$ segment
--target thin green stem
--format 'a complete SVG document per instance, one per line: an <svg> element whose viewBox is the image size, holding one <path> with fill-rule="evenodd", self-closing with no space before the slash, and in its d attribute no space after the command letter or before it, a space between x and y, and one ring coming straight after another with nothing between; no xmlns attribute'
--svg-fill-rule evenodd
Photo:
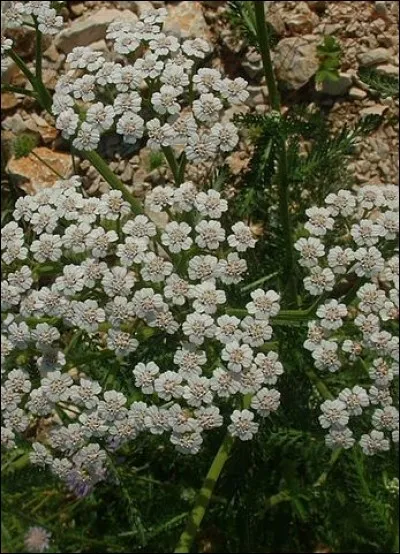
<svg viewBox="0 0 400 554"><path fill-rule="evenodd" d="M63 180L66 178L63 176L47 162L38 155L38 154L33 151L31 151L30 154L31 155L34 157L41 163L45 166L51 171L58 177Z"/></svg>
<svg viewBox="0 0 400 554"><path fill-rule="evenodd" d="M14 86L12 85L2 84L1 87L2 92L10 92L27 96L32 97L36 99L36 95L34 91L29 90L23 87Z"/></svg>
<svg viewBox="0 0 400 554"><path fill-rule="evenodd" d="M15 52L12 49L9 54L11 59L12 59L31 84L33 89L36 93L36 98L40 105L47 111L51 114L52 98L49 92L43 83L41 79L37 79L35 75L33 74L20 56Z"/></svg>
<svg viewBox="0 0 400 554"><path fill-rule="evenodd" d="M269 45L268 32L265 16L264 2L254 1L254 5L256 20L256 28L262 61L272 109L280 112L280 98L274 74Z"/></svg>
<svg viewBox="0 0 400 554"><path fill-rule="evenodd" d="M133 212L137 215L142 214L143 210L140 204L126 188L124 185L113 172L108 165L98 153L94 151L87 151L81 153L95 168L111 187L120 191L123 197L130 205Z"/></svg>
<svg viewBox="0 0 400 554"><path fill-rule="evenodd" d="M35 70L36 78L38 82L42 82L42 33L39 31L37 22L35 19L36 48L36 53L35 51L36 56L35 61L36 59Z"/></svg>
<svg viewBox="0 0 400 554"><path fill-rule="evenodd" d="M224 466L229 457L235 442L235 438L228 433L225 437L212 463L203 483L202 487L197 495L194 506L190 514L185 528L174 551L176 553L189 553L199 529L207 509L215 487ZM251 395L245 395L243 403L243 408L247 408L251 400Z"/></svg>
<svg viewBox="0 0 400 554"><path fill-rule="evenodd" d="M283 268L283 273L287 283L286 290L288 305L298 307L297 287L295 272L295 262L293 242L293 234L291 220L289 210L289 185L288 164L285 140L283 138L280 145L280 151L278 165L279 210L285 248L285 256ZM269 93L269 97L272 110L276 111L280 113L281 109L280 97L274 73L271 56L268 37L268 31L265 17L264 2L255 1L254 5L256 24L257 37L261 54L266 81Z"/></svg>
<svg viewBox="0 0 400 554"><path fill-rule="evenodd" d="M163 152L168 163L174 178L175 183L178 187L182 182L180 167L174 154L173 149L169 146L167 147L163 147Z"/></svg>
<svg viewBox="0 0 400 554"><path fill-rule="evenodd" d="M196 498L195 505L190 514L184 531L181 536L177 546L174 551L176 553L186 553L190 552L191 547L199 529L205 514L214 490L216 483L227 460L233 447L235 440L231 435L227 434L224 439L216 455L204 481L203 485Z"/></svg>
<svg viewBox="0 0 400 554"><path fill-rule="evenodd" d="M322 397L326 400L333 400L334 398L333 394L329 391L328 387L325 384L316 374L312 369L310 369L305 371L306 374L309 378L312 383L318 391Z"/></svg>

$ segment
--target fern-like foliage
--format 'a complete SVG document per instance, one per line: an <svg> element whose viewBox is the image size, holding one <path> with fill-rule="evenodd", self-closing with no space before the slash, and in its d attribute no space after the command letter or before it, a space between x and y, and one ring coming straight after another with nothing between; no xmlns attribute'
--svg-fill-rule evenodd
<svg viewBox="0 0 400 554"><path fill-rule="evenodd" d="M396 76L382 74L382 73L373 68L359 68L359 78L378 94L377 95L383 98L389 97L398 98L399 96L399 78Z"/></svg>
<svg viewBox="0 0 400 554"><path fill-rule="evenodd" d="M278 210L277 166L285 144L286 150L291 215L294 228L303 223L305 211L311 202L321 204L326 195L352 183L352 178L347 169L347 163L361 137L368 135L382 123L382 117L372 116L362 119L353 129L345 125L338 131L333 134L325 115L319 111L312 111L302 106L295 106L284 115L270 113L262 115L250 114L238 116L235 122L240 126L246 128L253 143L253 153L248 169L241 180L242 184L237 196L236 209L239 216L248 220L262 222L264 229L264 240L260 241L255 254L256 258L275 265L283 246L281 229ZM257 276L257 263L253 267L255 279Z"/></svg>
<svg viewBox="0 0 400 554"><path fill-rule="evenodd" d="M247 1L237 1L233 0L228 2L228 6L227 17L232 27L237 30L238 34L249 43L248 44L259 50L259 46L257 38L256 22L253 2ZM278 44L279 38L273 26L267 21L268 38L270 47L273 48Z"/></svg>

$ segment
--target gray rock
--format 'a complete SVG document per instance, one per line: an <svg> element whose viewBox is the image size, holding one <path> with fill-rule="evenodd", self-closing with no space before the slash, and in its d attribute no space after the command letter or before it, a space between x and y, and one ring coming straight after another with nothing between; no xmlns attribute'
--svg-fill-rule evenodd
<svg viewBox="0 0 400 554"><path fill-rule="evenodd" d="M137 17L131 10L124 10L122 11L114 9L103 8L95 12L92 12L88 15L72 22L70 26L62 31L57 37L55 43L57 48L65 53L70 53L74 47L81 46L87 46L92 44L105 38L107 26L111 23L117 20L131 21L133 22L137 21Z"/></svg>
<svg viewBox="0 0 400 554"><path fill-rule="evenodd" d="M385 63L389 62L391 59L391 55L390 51L384 48L376 48L378 49L371 50L361 54L358 56L358 60L361 67L367 67L374 66Z"/></svg>
<svg viewBox="0 0 400 554"><path fill-rule="evenodd" d="M5 118L2 123L2 128L11 132L16 135L24 132L28 130L26 123L18 112L13 115Z"/></svg>
<svg viewBox="0 0 400 554"><path fill-rule="evenodd" d="M383 18L385 18L388 16L387 3L386 1L375 1L374 6L375 11L377 15Z"/></svg>
<svg viewBox="0 0 400 554"><path fill-rule="evenodd" d="M324 81L320 88L322 93L332 96L342 96L346 94L350 88L353 82L352 76L344 73L341 73L338 80L334 81Z"/></svg>
<svg viewBox="0 0 400 554"><path fill-rule="evenodd" d="M256 79L260 78L263 74L263 69L261 57L259 53L255 50L250 50L247 54L245 58L242 63L242 67L245 72L250 79Z"/></svg>
<svg viewBox="0 0 400 554"><path fill-rule="evenodd" d="M316 53L316 44L299 37L291 37L283 39L278 43L274 57L274 63L276 74L278 79L286 84L289 89L294 90L298 90L303 86L314 76L318 69L319 63Z"/></svg>

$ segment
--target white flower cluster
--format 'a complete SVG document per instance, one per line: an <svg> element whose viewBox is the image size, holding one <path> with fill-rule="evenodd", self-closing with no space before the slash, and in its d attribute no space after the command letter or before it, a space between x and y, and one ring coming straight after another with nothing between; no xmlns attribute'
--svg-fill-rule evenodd
<svg viewBox="0 0 400 554"><path fill-rule="evenodd" d="M398 204L399 200L398 187L393 185L379 186L370 185L360 188L356 194L345 190L327 196L324 208L313 207L307 210L308 221L305 227L311 235L307 238L300 238L295 246L300 253L300 264L310 272L304 280L304 286L311 295L321 295L325 300L316 311L317 319L309 323L308 337L304 345L311 353L316 368L321 371L336 372L341 368L349 373L353 372L355 381L364 375L363 381L369 384L368 389L358 385L342 390L336 399L326 401L321 405L322 413L319 419L321 426L329 431L325 442L332 448L350 448L356 441L348 424L350 419L361 415L364 409L371 410L372 430L361 435L359 442L365 454L370 455L390 449L390 439L398 444L399 430L399 411L393 406L394 380L398 375L399 347L398 327L399 309L399 268L398 245L399 221ZM332 291L338 291L336 298L326 299Z"/></svg>
<svg viewBox="0 0 400 554"><path fill-rule="evenodd" d="M30 25L35 24L40 32L44 34L54 35L58 33L63 26L63 19L52 6L61 2L39 1L28 1L20 2L14 1L9 2L10 6L2 12L2 31L8 28L12 29L21 27L28 24ZM2 34L1 39L1 65L2 71L6 70L9 64L8 53L12 47L13 41Z"/></svg>
<svg viewBox="0 0 400 554"><path fill-rule="evenodd" d="M121 62L108 60L102 52L93 51L90 47L76 47L67 57L68 71L57 83L53 100L53 112L56 117L56 125L64 138L72 140L73 146L82 152L96 149L103 134L112 131L122 136L125 142L131 144L147 139L147 146L153 150L171 147L184 154L187 160L196 164L215 160L218 155L224 155L232 151L239 141L238 132L234 124L221 119L228 105L241 104L248 98L247 83L242 77L232 80L223 77L217 69L197 67L211 52L211 46L201 38L179 42L177 38L162 31L163 22L167 14L167 9L160 9L143 14L138 22L115 21L108 27L107 39L113 42L114 50Z"/></svg>
<svg viewBox="0 0 400 554"><path fill-rule="evenodd" d="M229 432L243 440L250 440L259 427L254 415L265 417L278 408L281 396L274 386L284 369L268 343L272 337L271 319L279 313L279 295L273 291L254 290L242 319L230 314L226 295L234 295L234 286L243 281L247 272L246 251L256 244L249 227L238 221L227 233L218 219L228 211L227 202L214 190L198 192L191 182L185 182L178 188L156 187L146 200L153 211L167 209L172 220L161 230L144 214L133 216L120 191L112 191L98 198L86 198L79 190L79 178L74 177L16 201L13 219L2 228L3 279L1 288L2 322L2 445L9 448L29 433L39 419L46 418L49 432L37 437L31 456L32 463L48 466L78 494L86 494L97 481L104 479L107 457L110 452L146 431L156 435L169 432L170 440L181 453L197 453L203 441L203 432L223 426L224 417L230 419ZM107 376L98 374L98 360L105 356L111 357L131 374L129 386L116 371L113 388L106 384ZM156 360L148 358L147 338L156 339L160 352ZM253 396L248 409L239 410L244 394Z"/></svg>

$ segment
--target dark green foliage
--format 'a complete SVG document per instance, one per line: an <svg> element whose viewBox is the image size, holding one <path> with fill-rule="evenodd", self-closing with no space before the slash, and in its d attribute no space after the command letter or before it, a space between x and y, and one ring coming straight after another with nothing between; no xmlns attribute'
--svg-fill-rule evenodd
<svg viewBox="0 0 400 554"><path fill-rule="evenodd" d="M317 54L319 61L319 67L316 74L316 82L335 81L339 80L339 71L341 64L341 60L342 50L335 37L327 35L329 36L324 36L323 42L317 46Z"/></svg>
<svg viewBox="0 0 400 554"><path fill-rule="evenodd" d="M374 68L359 68L359 78L378 94L377 95L383 98L389 97L398 98L399 96L399 78L395 76L385 75Z"/></svg>
<svg viewBox="0 0 400 554"><path fill-rule="evenodd" d="M38 144L38 138L36 135L29 133L23 133L16 137L13 143L12 147L14 155L17 159L19 158L28 156L31 152Z"/></svg>
<svg viewBox="0 0 400 554"><path fill-rule="evenodd" d="M253 3L248 1L230 1L228 4L228 18L234 30L235 28L241 36L246 39L249 45L259 49L256 30L255 16ZM269 44L271 48L275 47L279 41L279 38L273 26L267 21Z"/></svg>
<svg viewBox="0 0 400 554"><path fill-rule="evenodd" d="M265 240L259 243L254 253L254 264L249 267L254 270L254 279L258 278L256 259L263 259L267 267L276 267L276 261L280 259L283 248L278 209L277 163L282 144L286 144L288 164L289 194L291 201L292 222L295 229L305 221L305 211L311 202L320 205L329 193L350 185L353 182L346 165L354 151L354 147L361 138L369 134L381 124L382 118L378 116L369 116L363 119L352 129L345 125L337 133L332 133L326 116L320 111L311 111L306 107L294 106L283 117L272 113L264 115L247 115L238 117L236 123L246 129L254 145L254 152L247 172L243 175L241 188L238 193L236 207L238 215L263 224Z"/></svg>

